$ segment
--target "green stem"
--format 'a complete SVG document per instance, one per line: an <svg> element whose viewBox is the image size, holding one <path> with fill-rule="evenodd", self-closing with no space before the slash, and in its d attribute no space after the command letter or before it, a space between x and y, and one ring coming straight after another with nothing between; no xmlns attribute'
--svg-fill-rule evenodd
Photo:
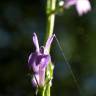
<svg viewBox="0 0 96 96"><path fill-rule="evenodd" d="M54 12L56 9L56 0L47 0L47 9L46 7L47 20L46 33L46 37L49 38L47 37L52 36L54 29L55 16L55 12ZM53 76L53 67L52 63L48 65L48 67L46 71L46 78L48 78L48 79L52 78ZM51 86L49 81L47 85L46 83L45 89L45 93L44 96L50 96L51 88L50 90ZM49 72L49 78L48 77L47 73ZM50 52L50 47L49 50Z"/></svg>
<svg viewBox="0 0 96 96"><path fill-rule="evenodd" d="M45 96L50 96L50 88L49 84L46 85Z"/></svg>
<svg viewBox="0 0 96 96"><path fill-rule="evenodd" d="M46 29L47 33L46 31L47 38L50 36L52 36L54 28L55 14L55 12L54 12L56 9L56 0L47 0L47 6L46 10L47 18L47 29L46 27L47 31Z"/></svg>
<svg viewBox="0 0 96 96"><path fill-rule="evenodd" d="M37 96L46 96L44 95L45 91L44 87L40 87L42 88L38 88L37 92Z"/></svg>

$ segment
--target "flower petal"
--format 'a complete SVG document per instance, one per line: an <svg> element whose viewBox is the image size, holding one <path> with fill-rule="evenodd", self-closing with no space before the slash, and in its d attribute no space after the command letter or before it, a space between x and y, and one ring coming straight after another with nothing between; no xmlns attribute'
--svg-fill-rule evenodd
<svg viewBox="0 0 96 96"><path fill-rule="evenodd" d="M30 64L30 61L32 57L32 53L31 53L28 58L28 64Z"/></svg>
<svg viewBox="0 0 96 96"><path fill-rule="evenodd" d="M91 6L89 0L78 0L76 4L76 9L77 11L80 16L84 14L85 13L86 13L91 10Z"/></svg>
<svg viewBox="0 0 96 96"><path fill-rule="evenodd" d="M36 53L32 53L29 55L28 64L29 68L33 70L34 73L38 73L39 71L39 63L38 65L36 64L38 60L38 54Z"/></svg>
<svg viewBox="0 0 96 96"><path fill-rule="evenodd" d="M53 39L55 35L54 33L53 35L49 37L46 43L44 51L44 54L49 54L49 49L53 40Z"/></svg>
<svg viewBox="0 0 96 96"><path fill-rule="evenodd" d="M77 0L65 0L65 5L64 6L65 8L69 8L71 6L76 4Z"/></svg>
<svg viewBox="0 0 96 96"><path fill-rule="evenodd" d="M39 76L39 84L40 86L44 86L45 80L45 67L43 70L41 66L40 65Z"/></svg>
<svg viewBox="0 0 96 96"><path fill-rule="evenodd" d="M32 82L33 86L37 87L40 86L44 86L45 80L45 69L42 70L42 68L40 68L39 73L33 75Z"/></svg>
<svg viewBox="0 0 96 96"><path fill-rule="evenodd" d="M36 33L33 33L33 42L36 48L36 52L39 52L39 46L38 39Z"/></svg>
<svg viewBox="0 0 96 96"><path fill-rule="evenodd" d="M44 55L42 59L41 60L40 65L41 63L41 68L43 69L47 67L47 66L51 60L51 59L50 55Z"/></svg>
<svg viewBox="0 0 96 96"><path fill-rule="evenodd" d="M39 74L34 74L32 80L32 84L33 86L38 87L39 81Z"/></svg>

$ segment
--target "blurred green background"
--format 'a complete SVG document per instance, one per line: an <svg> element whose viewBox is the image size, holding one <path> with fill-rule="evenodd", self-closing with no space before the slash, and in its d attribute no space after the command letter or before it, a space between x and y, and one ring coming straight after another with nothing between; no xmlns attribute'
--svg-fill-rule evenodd
<svg viewBox="0 0 96 96"><path fill-rule="evenodd" d="M27 64L28 57L30 53L35 51L35 48L32 41L32 33L35 32L38 34L39 40L40 45L42 45L45 37L46 32L46 14L45 10L46 6L46 0L0 0L0 96L34 96L34 89L32 86L31 82L31 78ZM62 48L65 55L72 69L80 87L85 96L96 96L96 0L90 0L91 2L92 7L92 11L87 14L86 14L81 17L79 17L76 11L75 7L71 7L70 9L62 11L63 12L59 11L56 13L56 18L54 32L56 35ZM53 84L51 92L52 96L82 96L80 93L73 78L72 77L71 71L69 70L67 65L63 57L59 47L55 39L54 41L51 50L52 61L55 65L54 74Z"/></svg>

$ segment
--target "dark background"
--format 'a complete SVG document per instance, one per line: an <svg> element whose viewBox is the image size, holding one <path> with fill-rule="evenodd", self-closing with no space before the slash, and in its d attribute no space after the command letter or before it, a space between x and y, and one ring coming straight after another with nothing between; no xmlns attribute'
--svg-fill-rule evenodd
<svg viewBox="0 0 96 96"><path fill-rule="evenodd" d="M45 10L46 6L46 0L0 0L0 96L34 96L34 89L32 86L30 79L31 79L28 68L27 63L28 57L30 53L35 51L35 49L32 40L32 32L36 32L38 36L40 45L42 45L45 38L46 30L46 14ZM75 7L71 7L70 9L62 11L58 11L56 14L54 33L55 33L60 43L64 53L72 69L80 87L79 91L78 89L70 71L63 57L59 47L55 39L52 45L51 52L52 60L55 66L53 84L51 92L52 96L96 96L96 0L90 0L91 2L92 7L92 11L86 14L81 17L77 14ZM80 92L81 89L82 93Z"/></svg>

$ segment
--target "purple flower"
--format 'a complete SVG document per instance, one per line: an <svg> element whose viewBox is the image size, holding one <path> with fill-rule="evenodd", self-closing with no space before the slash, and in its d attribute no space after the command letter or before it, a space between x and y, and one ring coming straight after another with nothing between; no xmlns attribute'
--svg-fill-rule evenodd
<svg viewBox="0 0 96 96"><path fill-rule="evenodd" d="M51 60L50 54L49 53L49 49L53 40L53 39L55 35L50 36L47 41L44 48L44 46L42 46L39 48L38 38L37 37L36 33L34 33L33 36L33 42L36 48L36 51L35 52L30 54L29 57L28 62L29 68L33 70L33 75L32 82L34 86L39 86L37 85L42 86L44 86L45 80L45 74L46 68L49 63Z"/></svg>
<svg viewBox="0 0 96 96"><path fill-rule="evenodd" d="M65 0L65 8L69 8L70 6L75 5L76 7L76 9L78 13L80 16L86 13L91 10L91 6L89 0Z"/></svg>

